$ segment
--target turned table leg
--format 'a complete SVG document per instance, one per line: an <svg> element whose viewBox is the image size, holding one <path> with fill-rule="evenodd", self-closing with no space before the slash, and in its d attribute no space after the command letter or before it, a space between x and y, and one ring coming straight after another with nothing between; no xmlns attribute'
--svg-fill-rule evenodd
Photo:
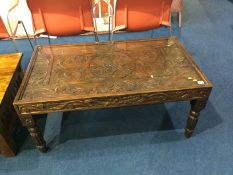
<svg viewBox="0 0 233 175"><path fill-rule="evenodd" d="M190 102L191 106L191 109L187 120L187 124L185 130L185 135L187 138L191 137L197 123L199 115L201 110L205 108L206 104L208 99L201 99L199 100L193 100Z"/></svg>
<svg viewBox="0 0 233 175"><path fill-rule="evenodd" d="M36 122L31 115L22 115L24 116L20 116L20 119L24 127L25 126L29 132L29 134L30 134L33 141L36 146L37 149L42 152L46 152L47 150L46 142L45 141L36 123Z"/></svg>

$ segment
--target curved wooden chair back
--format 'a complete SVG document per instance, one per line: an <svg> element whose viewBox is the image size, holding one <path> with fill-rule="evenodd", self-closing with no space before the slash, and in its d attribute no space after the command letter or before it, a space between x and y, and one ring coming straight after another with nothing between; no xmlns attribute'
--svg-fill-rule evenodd
<svg viewBox="0 0 233 175"><path fill-rule="evenodd" d="M28 6L32 14L32 18L35 31L35 34L40 34L44 33L49 35L60 36L65 36L78 35L86 32L87 31L94 31L93 17L91 4L90 0L27 0Z"/></svg>
<svg viewBox="0 0 233 175"><path fill-rule="evenodd" d="M146 1L140 0L117 0L115 4L115 20L113 28L115 28L115 30L119 30L123 29L129 31L141 31L148 30L160 27L162 25L170 26L170 12L172 0L144 0Z"/></svg>

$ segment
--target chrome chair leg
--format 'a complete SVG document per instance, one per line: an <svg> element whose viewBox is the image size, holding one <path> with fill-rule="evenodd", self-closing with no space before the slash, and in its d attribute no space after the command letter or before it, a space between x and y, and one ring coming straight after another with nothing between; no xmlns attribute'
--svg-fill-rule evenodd
<svg viewBox="0 0 233 175"><path fill-rule="evenodd" d="M109 27L108 25L109 29L109 34L108 32L109 36L109 42L111 39L111 16L109 16Z"/></svg>
<svg viewBox="0 0 233 175"><path fill-rule="evenodd" d="M33 36L34 40L34 45L37 45L37 39L35 35Z"/></svg>
<svg viewBox="0 0 233 175"><path fill-rule="evenodd" d="M33 51L34 49L34 48L30 39L27 31L23 22L21 21L19 21L18 24L22 24L23 27L26 34L28 40L32 49Z"/></svg>
<svg viewBox="0 0 233 175"><path fill-rule="evenodd" d="M99 42L99 38L96 30L94 32L95 37L95 41L98 42Z"/></svg>
<svg viewBox="0 0 233 175"><path fill-rule="evenodd" d="M19 52L19 50L16 43L14 36L13 37L12 35L11 40L13 44L13 46L16 52Z"/></svg>
<svg viewBox="0 0 233 175"><path fill-rule="evenodd" d="M50 36L51 35L47 34L48 38L47 36L49 44L50 46L51 42Z"/></svg>
<svg viewBox="0 0 233 175"><path fill-rule="evenodd" d="M111 33L111 39L110 39L113 43L114 32L113 30Z"/></svg>
<svg viewBox="0 0 233 175"><path fill-rule="evenodd" d="M97 25L96 18L94 14L95 14L96 4L93 6L92 1L90 0L90 4L92 8L91 12L92 12L93 21L94 25L94 31L95 41L98 42L99 42L99 39L97 31Z"/></svg>
<svg viewBox="0 0 233 175"><path fill-rule="evenodd" d="M169 28L170 36L171 37L173 32L172 27L172 14L170 12L170 24Z"/></svg>

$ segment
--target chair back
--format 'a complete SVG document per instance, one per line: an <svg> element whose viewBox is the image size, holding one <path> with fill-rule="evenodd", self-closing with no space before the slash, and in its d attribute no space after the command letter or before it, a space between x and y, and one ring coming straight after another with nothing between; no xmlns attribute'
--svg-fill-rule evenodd
<svg viewBox="0 0 233 175"><path fill-rule="evenodd" d="M43 33L56 36L61 36L78 35L87 31L94 31L93 17L92 13L92 9L90 0L27 0L28 6L32 14L32 18L35 31L35 34L39 34Z"/></svg>
<svg viewBox="0 0 233 175"><path fill-rule="evenodd" d="M115 22L114 27L120 29L124 29L128 31L141 31L148 30L160 27L162 25L170 26L170 11L172 0L122 0L118 0L116 1L115 10Z"/></svg>
<svg viewBox="0 0 233 175"><path fill-rule="evenodd" d="M4 38L2 39L7 38L9 38L10 37L8 32L1 17L0 15L0 38Z"/></svg>

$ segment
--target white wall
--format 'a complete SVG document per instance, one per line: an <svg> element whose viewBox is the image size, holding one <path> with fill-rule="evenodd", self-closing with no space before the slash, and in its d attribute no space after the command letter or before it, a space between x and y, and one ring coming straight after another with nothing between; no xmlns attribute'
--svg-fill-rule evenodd
<svg viewBox="0 0 233 175"><path fill-rule="evenodd" d="M27 0L0 0L0 14L7 28L9 33L10 33L10 29L7 20L7 16L8 12L12 7L18 3L17 7L12 11L11 12L9 16L10 24L13 29L13 31L15 27L18 20L19 20L23 21L26 27L29 34L33 34L33 31L31 18L31 14L27 6L26 1ZM17 31L17 36L24 36L25 34L25 33L21 25L19 25L19 27Z"/></svg>

